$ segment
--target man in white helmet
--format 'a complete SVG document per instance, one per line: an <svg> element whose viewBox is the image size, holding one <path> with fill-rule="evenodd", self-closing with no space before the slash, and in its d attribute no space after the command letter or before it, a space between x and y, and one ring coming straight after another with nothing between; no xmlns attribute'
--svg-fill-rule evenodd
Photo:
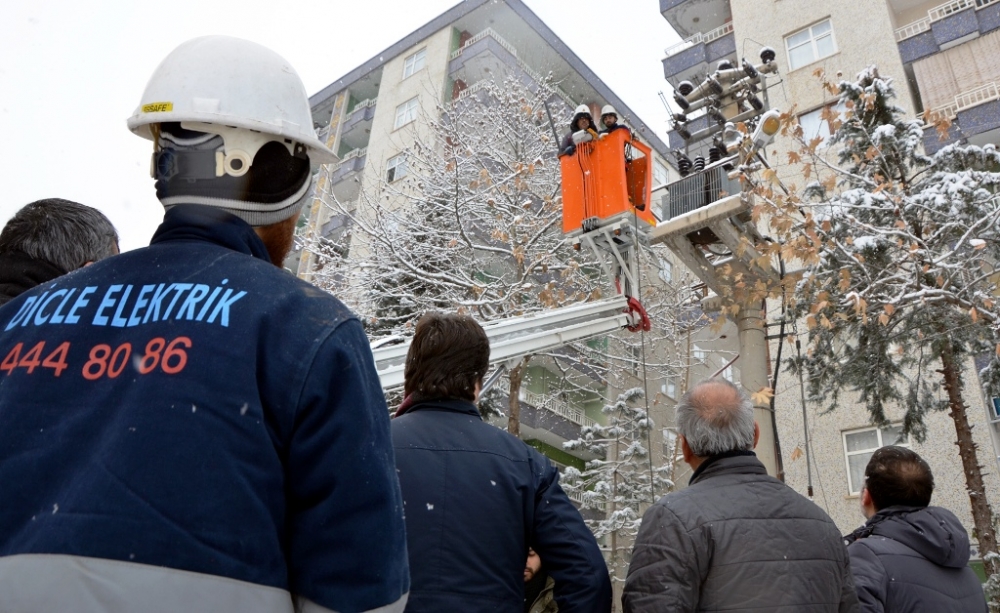
<svg viewBox="0 0 1000 613"><path fill-rule="evenodd" d="M279 55L254 43L225 37L204 37L182 44L160 64L128 126L154 143L153 174L166 214L149 247L104 260L26 292L0 310L2 381L0 390L0 611L276 613L346 611L402 612L410 589L402 510L385 405L367 340L359 322L338 300L280 270L298 214L310 192L311 164L336 160L313 132L307 95L295 71Z"/></svg>
<svg viewBox="0 0 1000 613"><path fill-rule="evenodd" d="M606 134L619 129L624 129L628 130L627 126L618 123L618 116L613 106L609 104L604 106L601 111L601 121L603 126L600 131L600 134Z"/></svg>
<svg viewBox="0 0 1000 613"><path fill-rule="evenodd" d="M560 155L574 155L578 143L589 142L598 138L598 134L594 125L589 107L581 103L574 111L569 130L560 145Z"/></svg>

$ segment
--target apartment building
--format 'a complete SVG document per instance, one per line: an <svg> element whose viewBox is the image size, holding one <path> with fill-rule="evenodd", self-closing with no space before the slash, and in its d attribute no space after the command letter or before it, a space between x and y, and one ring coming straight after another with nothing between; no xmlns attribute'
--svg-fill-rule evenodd
<svg viewBox="0 0 1000 613"><path fill-rule="evenodd" d="M896 103L915 118L928 109L939 112L954 122L943 142L932 124L925 128L924 147L929 153L952 141L978 145L998 142L1000 123L1000 94L997 87L996 45L1000 44L1000 2L989 0L958 0L946 3L911 0L660 0L661 13L685 40L666 50L663 65L665 79L676 87L682 80L700 81L724 59L736 65L744 56L754 62L760 48L772 48L779 73L768 77L764 94L770 107L795 112L808 137L828 135L819 113L836 100L821 88L815 74L819 68L831 77L851 78L869 65L877 65L882 76L893 76L899 97ZM970 531L973 527L953 422L946 413L927 414L928 436L923 443L900 438L902 409L890 417L896 421L888 428L871 427L864 405L841 405L835 412L822 414L817 406L802 407L800 381L783 371L778 378L775 407L778 437L786 482L805 495L811 486L815 502L825 509L845 533L863 522L858 500L864 468L872 452L879 446L896 443L911 446L930 462L938 484L933 503L954 510ZM984 398L976 376L977 368L970 362L966 371L966 393L988 491L1000 492L1000 424L1000 399ZM768 150L779 152L772 160L785 180L794 184L797 178L780 168L789 144L778 139ZM683 150L686 143L676 132L669 133L670 147ZM771 360L777 352L779 340L771 339Z"/></svg>
<svg viewBox="0 0 1000 613"><path fill-rule="evenodd" d="M474 95L486 79L514 76L525 83L550 74L558 86L549 106L567 111L585 103L597 119L604 104L612 104L635 135L654 149L654 185L668 182L667 145L522 2L518 0L466 0L449 9L311 97L314 121L322 139L341 157L340 163L320 169L316 196L303 229L353 253L366 246L343 239L352 219L323 204L333 197L348 208L362 195L402 189L397 181L407 175L406 150L417 141L430 142L429 120L439 117L439 110ZM601 412L608 389L606 382L582 365L573 375L579 381L572 393L556 393L551 381L562 377L545 358L534 358L520 391L522 437L560 464L582 466L587 454L563 452L561 443L578 437L581 427L604 419ZM291 267L304 279L311 280L321 262L311 253L303 250ZM555 125L560 139L568 126Z"/></svg>

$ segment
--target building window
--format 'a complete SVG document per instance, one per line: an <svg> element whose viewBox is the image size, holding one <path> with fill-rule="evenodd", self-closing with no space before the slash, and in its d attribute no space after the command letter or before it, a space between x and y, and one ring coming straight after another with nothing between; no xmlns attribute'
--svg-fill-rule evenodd
<svg viewBox="0 0 1000 613"><path fill-rule="evenodd" d="M837 50L834 39L831 22L827 19L786 37L785 41L789 62L789 69L793 70L834 54Z"/></svg>
<svg viewBox="0 0 1000 613"><path fill-rule="evenodd" d="M700 363L705 363L707 356L707 352L702 348L699 345L695 344L692 350L692 355L695 362Z"/></svg>
<svg viewBox="0 0 1000 613"><path fill-rule="evenodd" d="M843 118L845 111L847 110L845 105L840 103L827 107L822 107L798 116L799 125L801 126L803 139L806 143L810 143L813 139L818 137L821 139L820 146L825 146L831 136L830 127L829 122L823 118L823 113L828 109L836 117Z"/></svg>
<svg viewBox="0 0 1000 613"><path fill-rule="evenodd" d="M394 125L394 129L397 129L416 120L418 105L418 101L416 97L398 106L396 110Z"/></svg>
<svg viewBox="0 0 1000 613"><path fill-rule="evenodd" d="M404 62L403 79L406 79L423 68L425 64L426 52L426 47L416 52L405 58Z"/></svg>
<svg viewBox="0 0 1000 613"><path fill-rule="evenodd" d="M668 398L676 400L676 395L677 391L676 384L671 381L661 384L661 392Z"/></svg>
<svg viewBox="0 0 1000 613"><path fill-rule="evenodd" d="M653 174L654 177L653 182L653 187L656 188L667 184L668 180L668 171L665 165L658 160L654 159Z"/></svg>
<svg viewBox="0 0 1000 613"><path fill-rule="evenodd" d="M665 257L659 260L659 269L658 276L664 283L672 283L672 262Z"/></svg>
<svg viewBox="0 0 1000 613"><path fill-rule="evenodd" d="M864 482L864 472L868 462L876 449L889 445L911 446L908 437L902 437L902 425L893 425L882 428L872 427L843 433L846 463L847 467L849 492L853 495L859 494Z"/></svg>
<svg viewBox="0 0 1000 613"><path fill-rule="evenodd" d="M407 162L405 154L400 154L389 159L387 163L387 170L386 179L389 184L404 177L408 174Z"/></svg>

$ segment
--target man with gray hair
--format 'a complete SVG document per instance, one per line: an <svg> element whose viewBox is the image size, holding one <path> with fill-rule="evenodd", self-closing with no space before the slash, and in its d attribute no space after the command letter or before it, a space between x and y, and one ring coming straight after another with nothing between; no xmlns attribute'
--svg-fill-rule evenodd
<svg viewBox="0 0 1000 613"><path fill-rule="evenodd" d="M636 541L623 595L625 613L671 611L753 611L842 612L859 610L846 551L835 524L822 510L770 475L752 451L759 436L751 401L743 390L725 380L712 379L696 384L676 405L676 420L684 459L694 472L686 489L671 493L646 510Z"/></svg>
<svg viewBox="0 0 1000 613"><path fill-rule="evenodd" d="M33 202L20 209L7 223L0 234L0 306L29 289L94 262L119 253L118 235L110 221L97 209L65 199L51 198Z"/></svg>

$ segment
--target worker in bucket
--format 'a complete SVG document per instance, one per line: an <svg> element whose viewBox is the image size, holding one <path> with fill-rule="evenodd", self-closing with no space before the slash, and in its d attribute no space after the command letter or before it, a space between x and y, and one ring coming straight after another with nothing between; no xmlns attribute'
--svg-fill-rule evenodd
<svg viewBox="0 0 1000 613"><path fill-rule="evenodd" d="M561 155L571 155L575 152L577 144L584 142L589 142L598 138L599 135L597 131L589 108L585 105L581 104L576 109L570 124L570 130L563 140L560 147Z"/></svg>

